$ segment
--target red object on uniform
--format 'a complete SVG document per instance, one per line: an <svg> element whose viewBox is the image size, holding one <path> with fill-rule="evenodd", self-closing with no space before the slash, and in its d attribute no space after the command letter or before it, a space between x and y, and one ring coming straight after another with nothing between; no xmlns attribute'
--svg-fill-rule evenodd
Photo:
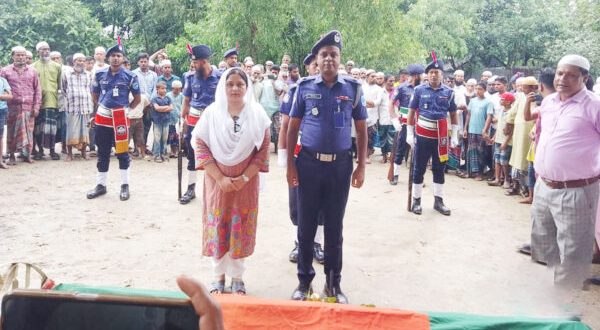
<svg viewBox="0 0 600 330"><path fill-rule="evenodd" d="M187 48L190 54L193 54L192 48L191 48L190 44L187 44Z"/></svg>
<svg viewBox="0 0 600 330"><path fill-rule="evenodd" d="M121 39L119 35L117 37L118 45L121 46L122 46Z"/></svg>
<svg viewBox="0 0 600 330"><path fill-rule="evenodd" d="M237 53L239 49L239 44L240 43L236 42L236 47L235 45L236 51Z"/></svg>
<svg viewBox="0 0 600 330"><path fill-rule="evenodd" d="M432 58L434 62L437 62L437 59L435 54L434 51L431 51Z"/></svg>
<svg viewBox="0 0 600 330"><path fill-rule="evenodd" d="M515 98L513 94L509 93L504 93L500 95L501 100L502 99L507 100L512 103L515 101Z"/></svg>

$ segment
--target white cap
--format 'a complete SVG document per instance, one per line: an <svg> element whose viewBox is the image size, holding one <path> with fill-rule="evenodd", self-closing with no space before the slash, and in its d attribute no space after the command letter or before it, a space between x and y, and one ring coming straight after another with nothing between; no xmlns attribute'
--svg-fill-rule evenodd
<svg viewBox="0 0 600 330"><path fill-rule="evenodd" d="M46 46L49 48L49 44L47 42L43 41L39 42L38 41L35 48L37 52L41 47Z"/></svg>
<svg viewBox="0 0 600 330"><path fill-rule="evenodd" d="M251 72L262 72L262 69L260 65L254 65L251 70Z"/></svg>
<svg viewBox="0 0 600 330"><path fill-rule="evenodd" d="M31 51L27 50L26 52L26 56L30 56L33 57L33 53Z"/></svg>
<svg viewBox="0 0 600 330"><path fill-rule="evenodd" d="M385 77L385 73L383 72L377 72L376 75L376 77Z"/></svg>
<svg viewBox="0 0 600 330"><path fill-rule="evenodd" d="M368 76L372 74L375 74L376 73L375 70L371 69L367 69L369 70L366 70L366 75Z"/></svg>
<svg viewBox="0 0 600 330"><path fill-rule="evenodd" d="M469 79L467 82L467 84L471 84L475 85L477 84L477 80L473 78Z"/></svg>
<svg viewBox="0 0 600 330"><path fill-rule="evenodd" d="M81 53L75 53L73 56L73 61L77 60L77 59L81 58L85 59L85 55Z"/></svg>
<svg viewBox="0 0 600 330"><path fill-rule="evenodd" d="M182 88L182 82L179 80L175 80L174 82L173 80L172 87L173 88Z"/></svg>
<svg viewBox="0 0 600 330"><path fill-rule="evenodd" d="M590 70L590 65L589 61L585 57L578 55L573 54L569 54L561 58L562 59L558 62L558 66L562 65L563 64L571 65L579 67L588 71Z"/></svg>
<svg viewBox="0 0 600 330"><path fill-rule="evenodd" d="M360 73L360 69L358 68L353 68L351 71L351 73Z"/></svg>
<svg viewBox="0 0 600 330"><path fill-rule="evenodd" d="M166 59L162 61L158 64L162 67L166 65L172 65L171 61L167 59Z"/></svg>
<svg viewBox="0 0 600 330"><path fill-rule="evenodd" d="M49 56L52 57L58 56L62 56L60 52L56 51L51 51L53 52L50 52Z"/></svg>
<svg viewBox="0 0 600 330"><path fill-rule="evenodd" d="M454 75L461 74L464 76L464 71L459 69L460 70L456 70L454 73Z"/></svg>
<svg viewBox="0 0 600 330"><path fill-rule="evenodd" d="M483 73L482 71L482 76L486 75L491 77L493 75L491 71L484 71Z"/></svg>
<svg viewBox="0 0 600 330"><path fill-rule="evenodd" d="M95 48L94 53L100 52L105 53L106 53L106 49L104 47L100 46L99 46Z"/></svg>
<svg viewBox="0 0 600 330"><path fill-rule="evenodd" d="M11 53L14 54L16 52L27 52L27 50L22 46L14 46L13 48L12 46Z"/></svg>

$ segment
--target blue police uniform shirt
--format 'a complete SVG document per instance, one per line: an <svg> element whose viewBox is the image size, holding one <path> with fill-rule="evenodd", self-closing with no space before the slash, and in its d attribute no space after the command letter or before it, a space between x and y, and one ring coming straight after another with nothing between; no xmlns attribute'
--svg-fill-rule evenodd
<svg viewBox="0 0 600 330"><path fill-rule="evenodd" d="M129 107L129 95L130 91L134 95L140 95L140 88L136 74L128 70L121 67L117 73L113 75L110 71L110 68L103 69L96 72L92 86L92 92L99 95L99 103L108 108Z"/></svg>
<svg viewBox="0 0 600 330"><path fill-rule="evenodd" d="M213 69L210 75L205 79L196 77L196 74L189 74L186 78L185 87L183 91L183 95L190 98L190 106L199 109L203 109L207 107L215 101L215 94L217 85L222 74L221 71Z"/></svg>
<svg viewBox="0 0 600 330"><path fill-rule="evenodd" d="M412 98L409 104L409 109L417 109L419 115L432 120L442 119L447 117L447 112L453 112L457 110L456 104L454 98L454 93L452 89L442 83L437 89L433 89L428 82L416 87Z"/></svg>
<svg viewBox="0 0 600 330"><path fill-rule="evenodd" d="M365 120L367 116L364 97L359 82L352 78L339 75L331 89L327 86L320 75L305 78L299 83L294 98L289 117L302 118L302 130L301 145L317 152L326 153L335 153L351 149L351 132L352 120ZM334 113L338 111L338 107L343 116L343 127L337 129L334 124Z"/></svg>
<svg viewBox="0 0 600 330"><path fill-rule="evenodd" d="M164 99L159 96L155 96L151 101L153 107L151 115L153 123L161 125L165 125L169 124L171 116L171 112L157 112L154 106L156 104L159 106L167 106L172 104L171 99L165 95Z"/></svg>
<svg viewBox="0 0 600 330"><path fill-rule="evenodd" d="M294 95L297 88L297 84L293 84L295 85L290 86L288 90L288 91L284 97L280 106L279 112L288 116L290 115L291 107L292 109L293 99Z"/></svg>
<svg viewBox="0 0 600 330"><path fill-rule="evenodd" d="M405 82L396 87L392 96L392 100L394 101L398 101L399 103L399 107L404 107L408 108L411 98L414 93L414 87L410 84L407 82Z"/></svg>

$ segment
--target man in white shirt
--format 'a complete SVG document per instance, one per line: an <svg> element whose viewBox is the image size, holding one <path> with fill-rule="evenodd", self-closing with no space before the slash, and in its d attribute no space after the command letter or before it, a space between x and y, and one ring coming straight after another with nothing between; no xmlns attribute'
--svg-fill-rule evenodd
<svg viewBox="0 0 600 330"><path fill-rule="evenodd" d="M377 123L379 119L379 108L382 102L387 99L385 90L376 84L376 72L373 70L367 70L366 82L363 86L363 91L366 102L367 111L368 117L366 121L367 122L368 138L368 156L374 153L374 149L375 137L377 133ZM367 157L366 164L371 164L369 157Z"/></svg>

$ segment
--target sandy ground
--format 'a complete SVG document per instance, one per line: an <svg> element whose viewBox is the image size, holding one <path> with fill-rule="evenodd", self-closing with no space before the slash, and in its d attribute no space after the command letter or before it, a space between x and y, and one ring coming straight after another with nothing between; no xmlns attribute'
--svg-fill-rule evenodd
<svg viewBox="0 0 600 330"><path fill-rule="evenodd" d="M487 187L484 183L447 176L445 203L452 209L452 217L444 217L432 209L431 173L426 174L422 217L406 212L408 170L402 166L399 185L393 187L386 181L387 165L378 164L379 156L372 156L373 164L367 166L365 185L360 189L351 189L345 218L343 288L352 304L370 303L380 306L422 311L440 311L512 316L563 317L565 308L572 308L565 298L554 304L551 271L516 252L515 247L528 241L530 229L529 206L517 204L519 197L505 197L501 188ZM37 262L58 283L125 286L140 288L176 290L175 277L180 274L188 274L208 283L212 280L210 261L201 255L201 196L185 207L177 202L177 160L160 164L138 160L131 162L131 199L125 203L118 200L119 178L117 159L112 157L107 195L93 200L86 200L85 193L95 185L95 159L86 162L77 157L73 162L42 160L33 165L21 163L0 173L0 270L13 261ZM268 190L260 196L256 252L247 261L245 280L249 294L265 298L288 299L297 283L296 266L287 260L295 235L288 214L288 196L284 169L276 166L276 155L271 156L271 172L267 174ZM583 322L600 330L600 287L592 287L590 291L577 293L574 302L584 310ZM315 263L317 274L312 286L320 293L324 284L323 267ZM600 267L595 266L594 273L600 273Z"/></svg>

